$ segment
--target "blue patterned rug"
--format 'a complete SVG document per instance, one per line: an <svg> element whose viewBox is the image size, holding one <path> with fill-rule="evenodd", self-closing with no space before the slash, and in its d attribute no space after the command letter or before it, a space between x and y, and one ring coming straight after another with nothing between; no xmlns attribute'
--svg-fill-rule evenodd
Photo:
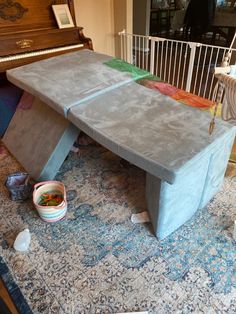
<svg viewBox="0 0 236 314"><path fill-rule="evenodd" d="M4 147L0 145L0 213L1 235L0 241L1 269L6 269L3 278L12 293L11 287L17 290L18 299L14 298L16 304L22 306L20 313L65 313L112 313L142 311L153 313L236 313L236 243L232 240L233 222L236 218L236 169L231 165L231 176L226 177L224 185L221 190L207 207L200 211L186 224L166 239L159 241L154 237L150 223L132 224L130 218L132 213L137 213L146 210L145 199L145 172L123 161L118 157L96 144L81 149L81 157L71 152L56 178L64 182L67 190L68 204L68 213L65 220L53 224L42 222L30 201L24 202L12 202L3 184L8 174L21 169L19 165L8 153ZM25 227L29 227L32 237L30 249L26 254L16 253L11 246L17 233Z"/></svg>

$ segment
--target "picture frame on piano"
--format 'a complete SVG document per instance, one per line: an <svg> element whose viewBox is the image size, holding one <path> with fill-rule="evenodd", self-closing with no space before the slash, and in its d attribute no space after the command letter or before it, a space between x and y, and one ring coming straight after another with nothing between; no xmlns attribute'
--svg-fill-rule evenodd
<svg viewBox="0 0 236 314"><path fill-rule="evenodd" d="M68 4L59 4L57 5L52 5L52 7L57 23L59 28L65 28L74 27L74 23L71 15L69 9Z"/></svg>

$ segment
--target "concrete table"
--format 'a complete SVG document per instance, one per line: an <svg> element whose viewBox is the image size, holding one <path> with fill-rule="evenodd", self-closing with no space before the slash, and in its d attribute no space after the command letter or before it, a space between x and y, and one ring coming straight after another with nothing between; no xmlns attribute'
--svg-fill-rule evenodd
<svg viewBox="0 0 236 314"><path fill-rule="evenodd" d="M36 99L31 109L17 111L4 137L4 142L13 154L33 177L39 180L52 179L66 156L78 132L82 130L94 139L118 155L146 171L146 191L147 205L156 236L161 239L167 236L183 224L195 213L198 208L204 207L219 189L223 181L225 170L235 135L235 127L221 120L217 121L216 128L212 135L208 135L208 129L211 118L209 114L183 105L159 93L132 82L134 78L130 74L111 69L103 64L109 57L88 51L81 51L42 61L9 71L8 76L9 80L34 95Z"/></svg>

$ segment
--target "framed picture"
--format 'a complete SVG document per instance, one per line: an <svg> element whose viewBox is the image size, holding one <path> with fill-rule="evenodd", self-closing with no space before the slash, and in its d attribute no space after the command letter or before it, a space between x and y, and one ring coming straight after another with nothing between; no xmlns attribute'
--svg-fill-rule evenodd
<svg viewBox="0 0 236 314"><path fill-rule="evenodd" d="M59 28L65 28L74 27L74 23L71 16L69 9L68 4L60 4L58 5L52 5L52 7L57 23Z"/></svg>

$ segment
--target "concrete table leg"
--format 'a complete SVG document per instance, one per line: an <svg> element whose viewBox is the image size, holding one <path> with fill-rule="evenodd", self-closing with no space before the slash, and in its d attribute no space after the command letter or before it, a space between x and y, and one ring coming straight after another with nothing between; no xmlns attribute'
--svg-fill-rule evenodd
<svg viewBox="0 0 236 314"><path fill-rule="evenodd" d="M47 105L38 99L35 99L31 108L29 109L24 109L18 108L15 113L7 130L3 138L3 142L9 150L25 169L29 173L31 177L38 181L53 179L69 152L75 140L79 133L79 129L77 128L61 115L52 109Z"/></svg>
<svg viewBox="0 0 236 314"><path fill-rule="evenodd" d="M177 176L174 184L170 184L148 173L146 176L146 197L148 209L155 234L159 239L163 239L177 229L193 216L199 207L205 183L209 161L209 159L201 162L202 166L201 168L197 162L193 169L188 173Z"/></svg>
<svg viewBox="0 0 236 314"><path fill-rule="evenodd" d="M221 141L218 142L215 146L214 151L211 156L211 160L209 165L204 191L199 208L203 208L212 198L219 190L222 184L230 155L234 139L233 133L229 133L224 136Z"/></svg>
<svg viewBox="0 0 236 314"><path fill-rule="evenodd" d="M195 159L182 171L176 173L174 184L170 184L148 173L146 175L146 197L148 209L155 234L159 239L163 239L177 229L193 216L193 215L199 208L203 208L219 190L223 182L226 169L234 138L234 133L232 132L227 134L218 140L213 148L208 150L205 154Z"/></svg>

